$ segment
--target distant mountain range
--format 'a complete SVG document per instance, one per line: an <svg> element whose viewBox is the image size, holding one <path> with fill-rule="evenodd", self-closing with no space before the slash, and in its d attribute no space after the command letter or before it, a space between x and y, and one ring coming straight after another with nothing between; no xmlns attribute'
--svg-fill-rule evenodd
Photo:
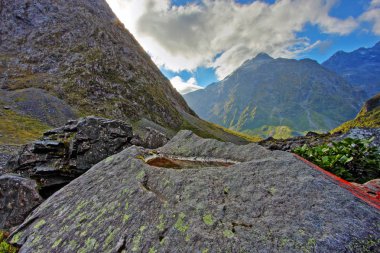
<svg viewBox="0 0 380 253"><path fill-rule="evenodd" d="M349 82L355 86L365 91L366 93L366 99L373 96L380 92L380 41L376 45L371 48L361 48L349 53L341 51L338 52L322 64L325 67L339 74Z"/></svg>
<svg viewBox="0 0 380 253"><path fill-rule="evenodd" d="M229 128L251 134L258 134L264 137L271 136L279 138L298 135L310 130L317 131L327 131L336 127L346 121L355 117L365 97L364 93L336 73L322 66L315 61L310 59L296 60L279 58L275 59L263 53L258 55L253 59L249 60L222 81L211 84L207 88L184 95L185 99L193 110L202 118Z"/></svg>

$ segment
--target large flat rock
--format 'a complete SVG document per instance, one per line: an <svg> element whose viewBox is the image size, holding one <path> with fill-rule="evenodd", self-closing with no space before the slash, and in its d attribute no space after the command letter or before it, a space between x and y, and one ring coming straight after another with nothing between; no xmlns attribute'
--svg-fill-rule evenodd
<svg viewBox="0 0 380 253"><path fill-rule="evenodd" d="M372 251L379 246L380 211L365 203L324 175L296 158L292 154L280 151L269 151L255 144L242 146L202 139L187 131L182 131L163 147L154 152L133 146L98 163L85 173L57 192L37 208L33 212L11 237L12 243L21 246L20 252L162 252L359 252L364 249ZM225 160L239 162L229 167L219 167L176 169L154 167L146 164L143 157L157 154L180 157L191 157L200 160Z"/></svg>

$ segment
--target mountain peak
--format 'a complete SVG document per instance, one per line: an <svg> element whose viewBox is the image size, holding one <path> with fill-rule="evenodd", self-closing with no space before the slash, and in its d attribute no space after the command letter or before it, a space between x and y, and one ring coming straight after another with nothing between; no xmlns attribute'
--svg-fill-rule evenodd
<svg viewBox="0 0 380 253"><path fill-rule="evenodd" d="M255 58L253 59L256 60L272 60L273 58L266 53L262 52L258 54L257 54Z"/></svg>

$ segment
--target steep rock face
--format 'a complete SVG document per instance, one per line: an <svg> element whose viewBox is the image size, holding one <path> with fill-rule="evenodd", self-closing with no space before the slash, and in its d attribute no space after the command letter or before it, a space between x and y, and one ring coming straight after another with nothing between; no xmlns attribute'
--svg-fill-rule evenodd
<svg viewBox="0 0 380 253"><path fill-rule="evenodd" d="M131 127L123 122L93 117L89 117L74 121L69 121L65 126L46 132L41 140L36 141L22 147L19 153L8 161L5 167L5 171L10 171L21 174L34 179L39 182L42 194L46 197L61 187L91 168L93 165L109 156L119 152L130 145L130 141L133 135Z"/></svg>
<svg viewBox="0 0 380 253"><path fill-rule="evenodd" d="M360 107L361 97L350 84L336 74L324 68L314 61L308 59L302 60L274 59L264 54L260 54L255 58L246 62L234 72L222 81L211 85L204 89L189 93L184 96L186 100L200 117L223 126L244 132L260 134L264 137L272 136L279 137L286 137L307 131L328 130L355 116Z"/></svg>
<svg viewBox="0 0 380 253"><path fill-rule="evenodd" d="M64 100L83 114L93 114L122 119L139 119L144 117L162 125L173 128L178 128L183 122L180 112L193 113L182 98L161 73L134 38L116 17L104 0L61 0L57 1L47 0L18 0L12 1L0 0L0 88L11 90L31 87L44 89Z"/></svg>
<svg viewBox="0 0 380 253"><path fill-rule="evenodd" d="M8 229L18 225L22 223L30 212L37 206L41 203L43 199L41 197L38 192L36 182L32 180L24 178L14 175L6 175L0 175L0 229Z"/></svg>
<svg viewBox="0 0 380 253"><path fill-rule="evenodd" d="M352 52L346 52L340 51L335 54L322 64L325 67L343 76L344 78L355 86L365 91L367 95L365 98L369 98L380 92L380 41L376 45L371 48L361 48L356 50Z"/></svg>
<svg viewBox="0 0 380 253"><path fill-rule="evenodd" d="M21 246L20 252L110 252L218 252L357 252L362 249L372 251L379 247L378 239L380 235L377 225L380 221L379 211L363 202L337 184L288 153L279 151L271 152L255 144L240 146L202 139L187 131L182 131L167 144L153 153L133 146L100 162L39 206L11 236L11 243ZM201 159L235 160L236 164L229 167L218 166L203 168L169 169L147 165L141 158L159 154Z"/></svg>

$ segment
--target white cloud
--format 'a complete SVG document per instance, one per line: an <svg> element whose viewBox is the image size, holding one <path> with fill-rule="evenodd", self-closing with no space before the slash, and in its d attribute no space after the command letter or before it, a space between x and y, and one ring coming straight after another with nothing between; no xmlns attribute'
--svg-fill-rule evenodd
<svg viewBox="0 0 380 253"><path fill-rule="evenodd" d="M197 85L195 78L191 78L186 81L184 81L180 76L176 76L172 78L171 77L170 81L175 89L181 94L185 94L196 90L203 89L203 87Z"/></svg>
<svg viewBox="0 0 380 253"><path fill-rule="evenodd" d="M221 79L229 74L246 60L253 57L260 52L265 52L275 57L294 57L316 46L319 42L312 43L306 38L298 38L297 33L303 31L305 25L309 23L318 26L322 32L343 35L348 34L358 27L358 22L351 17L344 20L329 16L329 12L337 0L278 0L273 5L260 1L255 1L250 4L241 5L232 0L203 0L201 4L189 4L185 6L173 6L169 0L107 0L120 19L134 35L151 56L155 63L172 71L193 70L200 66L212 67L216 69L217 76Z"/></svg>
<svg viewBox="0 0 380 253"><path fill-rule="evenodd" d="M360 16L359 20L362 21L374 23L373 24L372 32L377 35L380 35L380 0L372 0L372 1L368 10Z"/></svg>

